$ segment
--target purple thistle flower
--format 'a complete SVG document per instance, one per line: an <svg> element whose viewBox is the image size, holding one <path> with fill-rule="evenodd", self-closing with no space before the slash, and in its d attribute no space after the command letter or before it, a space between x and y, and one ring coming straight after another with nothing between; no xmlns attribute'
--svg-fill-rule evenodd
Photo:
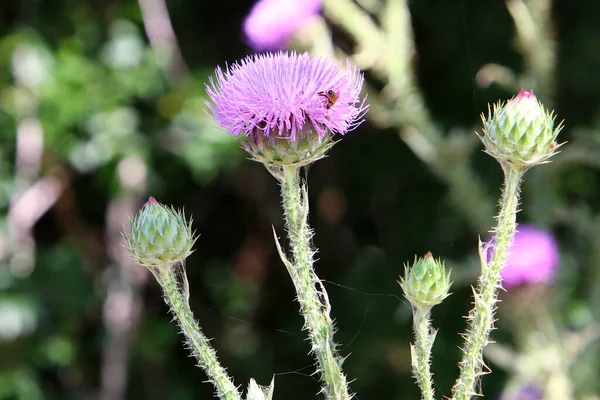
<svg viewBox="0 0 600 400"><path fill-rule="evenodd" d="M540 283L545 284L550 283L554 280L559 264L559 253L557 244L554 238L549 232L541 230L531 225L523 225L518 227L513 243L510 249L506 264L501 272L504 288L509 289L520 285ZM488 263L493 253L493 238L489 243L487 255Z"/></svg>
<svg viewBox="0 0 600 400"><path fill-rule="evenodd" d="M276 50L280 50L284 48L289 39L313 17L321 11L322 0L259 0L254 6L244 21L243 28L247 42L255 51Z"/></svg>
<svg viewBox="0 0 600 400"><path fill-rule="evenodd" d="M349 64L345 70L338 64L329 59L305 53L301 54L281 52L249 56L229 66L224 72L219 66L216 70L216 81L211 78L206 90L213 103L206 102L217 124L231 134L256 138L257 136L286 138L292 141L299 140L312 133L316 133L323 138L328 132L342 135L361 124L368 107L360 99L360 93L364 78L360 72ZM331 90L339 97L332 106L324 94Z"/></svg>

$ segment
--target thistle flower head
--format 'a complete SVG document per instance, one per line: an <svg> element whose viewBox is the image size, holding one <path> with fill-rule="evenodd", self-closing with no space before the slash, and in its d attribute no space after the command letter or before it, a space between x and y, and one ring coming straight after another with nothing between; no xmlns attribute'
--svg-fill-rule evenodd
<svg viewBox="0 0 600 400"><path fill-rule="evenodd" d="M191 254L195 239L192 231L191 222L187 222L183 214L158 202L151 196L139 213L130 220L130 233L124 234L126 241L126 247L132 259L141 265L149 267L164 267L183 260Z"/></svg>
<svg viewBox="0 0 600 400"><path fill-rule="evenodd" d="M274 51L283 49L294 34L300 29L313 17L319 13L322 5L322 0L259 0L253 7L243 23L243 30L248 44L256 51Z"/></svg>
<svg viewBox="0 0 600 400"><path fill-rule="evenodd" d="M339 63L315 55L280 52L250 56L224 70L217 68L215 80L211 79L206 91L211 100L207 105L217 124L232 135L245 135L248 141L243 146L256 160L266 164L285 165L293 164L304 165L323 157L332 144L332 135L337 134L343 135L360 124L367 109L360 97L360 93L364 78L360 72L348 63L345 69Z"/></svg>
<svg viewBox="0 0 600 400"><path fill-rule="evenodd" d="M555 277L559 266L560 257L557 243L553 236L548 232L529 225L521 225L515 234L513 243L510 248L507 261L501 272L503 280L503 288L510 289L521 285L530 284L551 284ZM487 258L489 262L493 253L493 238L492 243L488 248Z"/></svg>
<svg viewBox="0 0 600 400"><path fill-rule="evenodd" d="M552 113L547 111L531 91L521 90L519 94L504 104L497 103L487 117L482 116L484 126L483 135L479 135L485 147L485 151L499 161L502 165L506 163L526 169L532 166L546 162L551 156L555 154L560 146L556 141L558 134L562 128L561 124L554 128L555 117Z"/></svg>
<svg viewBox="0 0 600 400"><path fill-rule="evenodd" d="M400 278L399 283L404 292L405 297L409 300L414 307L432 307L442 302L449 294L449 290L451 285L450 278L450 273L446 272L443 262L440 259L436 260L429 251L423 258L416 259L412 266L405 266L405 276Z"/></svg>

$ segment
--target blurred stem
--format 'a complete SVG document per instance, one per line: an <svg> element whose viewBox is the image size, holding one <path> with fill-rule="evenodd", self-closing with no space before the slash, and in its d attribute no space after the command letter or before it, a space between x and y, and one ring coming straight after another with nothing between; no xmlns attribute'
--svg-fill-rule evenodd
<svg viewBox="0 0 600 400"><path fill-rule="evenodd" d="M303 27L297 32L293 39L293 47L300 52L308 50L315 54L318 54L325 57L334 57L334 48L332 40L332 36L330 30L322 16L319 15L314 17Z"/></svg>
<svg viewBox="0 0 600 400"><path fill-rule="evenodd" d="M187 286L187 279L183 263L178 264L152 269L153 273L163 290L166 302L169 306L186 339L187 344L192 354L206 373L210 382L215 386L217 395L221 400L242 400L241 396L232 379L218 361L216 352L210 344L209 340L202 332L189 306ZM178 273L184 288L180 288L177 279Z"/></svg>
<svg viewBox="0 0 600 400"><path fill-rule="evenodd" d="M463 352L463 358L459 364L460 374L453 389L453 400L467 400L478 395L476 391L476 384L481 375L484 367L483 354L483 349L489 342L489 335L494 326L494 314L497 307L497 298L498 290L501 286L501 271L505 264L508 255L508 251L512 243L516 229L516 217L518 210L520 185L525 170L518 166L512 166L506 163L503 167L505 178L503 192L500 202L500 211L497 225L494 231L493 253L489 264L487 260L488 246L480 242L480 254L482 269L478 287L474 292L474 307L470 314Z"/></svg>
<svg viewBox="0 0 600 400"><path fill-rule="evenodd" d="M524 63L524 70L518 77L518 85L522 88L526 88L534 90L538 99L551 108L554 102L555 85L556 56L557 52L552 21L552 0L506 0L506 6L514 22L517 48L522 55ZM537 225L548 226L553 222L551 216L554 212L553 205L560 201L559 181L556 177L559 172L558 164L550 168L535 169L528 178L527 183L524 189L532 206L529 209L528 215ZM565 153L559 159L564 159Z"/></svg>
<svg viewBox="0 0 600 400"><path fill-rule="evenodd" d="M160 65L171 83L176 84L185 78L189 77L190 74L179 47L177 40L169 15L168 9L165 0L138 0L147 36L153 49L158 57Z"/></svg>
<svg viewBox="0 0 600 400"><path fill-rule="evenodd" d="M131 357L131 348L136 339L143 306L143 298L140 294L147 281L148 270L133 264L127 253L122 251L122 221L137 211L134 205L139 201L139 194L135 189L126 191L121 195L113 198L109 203L106 213L106 252L114 263L104 272L107 280L107 288L103 308L103 322L107 333L102 354L99 400L123 400L127 398L127 391L130 381L128 365ZM121 187L126 187L126 181L120 179Z"/></svg>
<svg viewBox="0 0 600 400"><path fill-rule="evenodd" d="M305 320L305 325L317 363L317 368L324 386L322 390L328 400L350 400L346 378L341 368L343 360L336 351L336 345L333 338L335 330L330 314L330 306L327 293L316 274L313 267L315 250L311 247L311 240L313 233L308 223L309 206L306 186L300 179L300 166L282 166L279 174L272 174L280 179L283 208L290 242L293 262L288 261L277 241L276 242L281 258L289 272L297 292L297 298L300 305L300 311Z"/></svg>
<svg viewBox="0 0 600 400"><path fill-rule="evenodd" d="M382 23L387 33L389 58L386 71L390 86L396 98L396 113L399 117L397 124L408 125L411 129L401 131L401 138L421 160L425 162L436 175L449 186L452 200L455 206L461 210L476 231L480 231L489 226L491 216L493 215L492 202L481 182L470 167L468 153L460 149L464 157L456 157L452 151L448 151L450 138L445 138L429 113L417 83L411 63L412 56L415 51L410 11L406 0L387 0Z"/></svg>
<svg viewBox="0 0 600 400"><path fill-rule="evenodd" d="M526 64L526 70L522 79L522 85L531 89L535 90L537 97L546 103L550 103L553 95L553 76L555 67L556 53L555 43L552 39L551 12L551 0L506 0L506 6L514 21L518 44Z"/></svg>
<svg viewBox="0 0 600 400"><path fill-rule="evenodd" d="M449 186L452 203L460 210L474 230L480 232L487 228L493 215L493 202L487 194L486 189L469 164L469 153L468 140L462 141L464 149L450 149L449 142L430 116L416 81L411 61L415 52L410 13L406 0L387 0L381 14L383 31L357 4L349 0L325 0L323 6L325 16L344 28L357 42L359 48L353 59L362 70L369 69L376 76L387 82L387 86L382 93L372 93L371 101L380 102L386 101L395 103L393 109L379 108L379 112L369 116L377 122L391 125L398 130L400 137L419 158L435 173L438 178Z"/></svg>
<svg viewBox="0 0 600 400"><path fill-rule="evenodd" d="M411 355L413 370L418 384L421 390L422 396L422 400L434 400L434 393L432 379L430 368L431 351L436 335L436 331L432 328L430 323L431 307L413 306L413 319L415 339L415 345L411 346Z"/></svg>
<svg viewBox="0 0 600 400"><path fill-rule="evenodd" d="M341 26L356 40L359 49L353 58L359 68L363 70L372 69L381 73L383 65L387 56L386 41L384 34L378 27L376 23L356 4L350 0L323 0L323 13L326 18L333 20L336 24Z"/></svg>

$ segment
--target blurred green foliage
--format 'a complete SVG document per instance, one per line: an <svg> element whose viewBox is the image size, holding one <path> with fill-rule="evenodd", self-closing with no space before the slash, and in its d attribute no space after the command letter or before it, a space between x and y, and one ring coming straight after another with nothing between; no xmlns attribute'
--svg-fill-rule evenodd
<svg viewBox="0 0 600 400"><path fill-rule="evenodd" d="M274 249L271 226L283 232L277 185L264 168L248 160L234 139L216 129L204 110L204 85L214 68L250 53L241 42L240 23L252 2L169 2L169 13L188 70L172 76L147 38L138 2L131 0L89 1L57 0L52 2L4 1L0 9L0 399L210 399L212 391L181 345L181 339L166 310L157 284L120 254L118 229L149 195L187 211L200 235L194 255L188 259L192 309L237 384L246 385L251 377L266 385L275 373L275 399L312 399L319 390L290 281ZM434 348L434 371L439 394L448 394L456 376L461 332L468 311L476 261L477 232L448 198L448 188L416 157L391 129L377 129L367 122L335 146L329 157L310 168L311 220L319 253L318 274L326 280L343 354L350 354L344 366L358 399L418 399L418 392L410 373L411 314L396 282L404 263L429 250L448 261L457 277L452 296L434 310L434 326L440 328ZM587 326L600 319L600 234L598 170L600 157L600 51L600 3L559 1L553 3L557 47L554 95L543 100L566 120L562 139L571 142L553 164L532 171L525 186L521 219L555 231L561 244L562 271L551 297L553 316L560 330L569 331ZM474 81L475 74L485 63L499 63L521 74L524 62L513 44L514 27L503 2L427 0L410 2L418 56L416 74L434 119L447 129L472 130L487 103L515 94L499 86L480 87ZM598 344L589 346L574 368L578 390L600 394ZM501 174L493 159L475 153L472 165L492 198L498 195ZM492 399L506 382L503 370L491 363L494 373L484 379L483 392ZM511 344L512 330L501 323L496 340ZM55 200L49 191L37 191L40 182L59 182ZM15 229L21 218L33 218L30 227ZM112 219L116 209L125 213L117 223ZM112 385L124 379L121 393ZM19 207L21 198L34 200ZM34 150L42 140L39 156Z"/></svg>

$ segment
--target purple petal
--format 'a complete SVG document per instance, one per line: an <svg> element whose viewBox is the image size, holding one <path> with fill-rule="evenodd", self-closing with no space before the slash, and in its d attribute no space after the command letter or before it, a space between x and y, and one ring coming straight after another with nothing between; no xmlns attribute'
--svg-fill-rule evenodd
<svg viewBox="0 0 600 400"><path fill-rule="evenodd" d="M314 16L320 12L322 0L260 0L253 7L244 22L243 29L248 43L255 51L276 50L280 50L284 48L287 41L303 26Z"/></svg>
<svg viewBox="0 0 600 400"><path fill-rule="evenodd" d="M501 272L503 280L503 286L508 289L514 287L524 284L546 283L550 283L554 280L559 264L560 257L556 241L550 233L539 229L530 225L521 225L517 229L512 246L511 246L506 264ZM493 252L493 238L487 252L488 263Z"/></svg>
<svg viewBox="0 0 600 400"><path fill-rule="evenodd" d="M307 53L301 54L282 52L251 55L229 66L224 70L216 68L216 79L211 78L206 90L212 102L207 102L208 107L218 125L231 134L240 135L262 134L267 137L278 136L296 140L296 135L311 129L322 137L328 132L342 135L358 126L368 108L360 98L360 93L364 78L356 68L347 63L346 68L342 68L341 63ZM332 90L340 96L331 107L327 107L328 99L320 93Z"/></svg>

